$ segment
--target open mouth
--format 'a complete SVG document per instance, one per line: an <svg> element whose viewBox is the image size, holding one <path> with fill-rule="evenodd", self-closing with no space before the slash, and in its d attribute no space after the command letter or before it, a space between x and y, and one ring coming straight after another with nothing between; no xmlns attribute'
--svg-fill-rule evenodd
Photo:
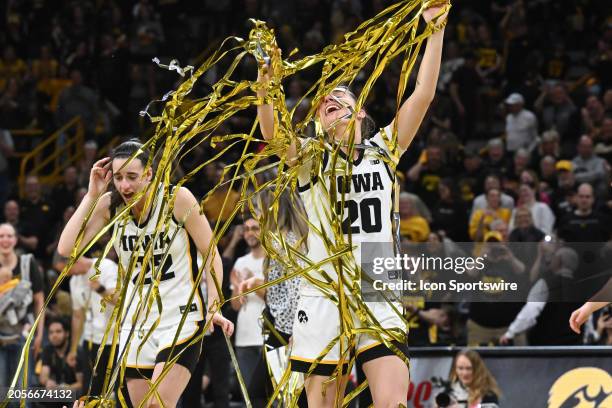
<svg viewBox="0 0 612 408"><path fill-rule="evenodd" d="M328 115L333 113L341 109L340 106L334 104L330 104L332 105L327 106L325 110L325 114Z"/></svg>
<svg viewBox="0 0 612 408"><path fill-rule="evenodd" d="M127 200L128 200L135 194L131 193L123 193L123 195L126 201Z"/></svg>

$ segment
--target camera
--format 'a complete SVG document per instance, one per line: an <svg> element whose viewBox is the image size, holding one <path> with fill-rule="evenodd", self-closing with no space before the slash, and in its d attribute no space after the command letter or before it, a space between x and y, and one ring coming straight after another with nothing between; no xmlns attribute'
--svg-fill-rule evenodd
<svg viewBox="0 0 612 408"><path fill-rule="evenodd" d="M452 399L449 393L445 392L440 392L442 393L437 394L435 398L436 405L441 408L445 408L450 406L452 402Z"/></svg>

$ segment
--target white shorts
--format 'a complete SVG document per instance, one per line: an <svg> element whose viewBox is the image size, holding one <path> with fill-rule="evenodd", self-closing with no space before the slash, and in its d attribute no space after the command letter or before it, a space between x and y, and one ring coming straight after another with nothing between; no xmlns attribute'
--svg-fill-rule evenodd
<svg viewBox="0 0 612 408"><path fill-rule="evenodd" d="M311 373L321 375L331 375L341 361L343 365L348 365L350 357L346 352L348 338L342 337L344 358L341 353L340 341L336 341L329 351L323 356L325 351L341 332L341 323L338 306L325 296L311 296L301 294L299 300L293 327L293 343L290 357L292 370L306 373L310 371L312 363L321 358ZM361 333L356 335L350 351L363 363L386 355L397 355L394 351L385 346L383 339L393 343L407 358L407 344L405 340L407 330L405 322L393 309L391 304L383 302L366 302L367 306L380 326L387 330L392 329L399 336L405 339L401 342L397 341L387 333ZM358 318L352 313L354 328L360 328L364 326ZM400 303L393 303L400 314L403 309Z"/></svg>
<svg viewBox="0 0 612 408"><path fill-rule="evenodd" d="M120 335L120 351L119 358L124 359L126 366L126 378L151 378L154 368L157 363L169 361L183 350L176 363L188 368L192 372L199 358L202 347L203 338L192 344L193 339L203 332L204 321L185 321L176 342L172 348L178 325L164 326L158 326L152 333L148 333L148 329L131 331L131 328L122 329ZM127 345L127 350L123 352Z"/></svg>

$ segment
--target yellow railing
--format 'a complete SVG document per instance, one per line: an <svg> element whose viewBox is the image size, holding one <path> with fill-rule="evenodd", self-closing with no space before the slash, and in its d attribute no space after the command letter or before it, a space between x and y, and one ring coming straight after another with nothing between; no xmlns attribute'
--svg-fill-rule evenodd
<svg viewBox="0 0 612 408"><path fill-rule="evenodd" d="M63 126L48 137L31 151L25 154L21 159L19 177L18 181L19 185L19 196L23 197L26 175L37 175L42 184L53 184L59 181L65 168L76 163L83 154L84 134L84 128L81 119L77 116L72 119ZM57 143L61 135L65 134L64 143L60 145ZM48 156L43 157L45 150L53 151ZM45 169L45 175L39 175L39 171ZM51 171L46 171L47 166L51 166Z"/></svg>

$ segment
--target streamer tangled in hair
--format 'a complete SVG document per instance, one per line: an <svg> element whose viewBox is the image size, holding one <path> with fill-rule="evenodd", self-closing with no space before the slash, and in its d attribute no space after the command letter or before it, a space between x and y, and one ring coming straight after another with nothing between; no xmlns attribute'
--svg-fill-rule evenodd
<svg viewBox="0 0 612 408"><path fill-rule="evenodd" d="M150 188L141 193L147 197L148 206L162 187L164 192L165 217L161 217L157 229L162 232L171 219L174 197L169 180L176 166L192 150L187 145L209 143L214 149L220 141L227 145L187 174L175 184L180 187L207 165L217 162L230 148L243 144L243 153L238 161L225 167L222 179L208 194L213 194L224 184L240 192L240 200L226 221L215 225L216 240L225 234L235 215L243 209L258 214L262 225L270 225L265 219L277 216L279 196L286 190L296 190L298 166L288 167L283 154L295 136L305 134L308 126L314 123L316 136L299 153L298 161L321 156L326 148L333 158L338 154L339 146L328 140L316 117L316 110L320 100L342 84L352 84L367 64L374 66L356 100L355 112L361 110L375 82L394 59L402 56L402 65L395 106L400 106L412 70L424 40L441 27L432 22L419 32L419 21L423 11L431 6L444 5L442 14L451 7L447 0L406 0L398 2L346 35L343 43L326 47L321 53L293 61L282 59L273 32L261 21L252 20L254 26L247 40L231 36L195 70L190 67L181 68L175 60L165 67L187 77L178 88L165 94L162 100L151 102L141 114L156 124L154 136L142 146L153 153L146 164L151 166L154 158L158 164ZM266 100L273 103L275 111L275 136L261 152L249 152L251 144L262 142L255 133L258 124L254 121L248 134L217 135L219 126L238 113L264 102L255 95L261 86L266 86ZM319 266L308 260L302 248L289 246L278 229L262 230L262 242L270 258L279 260L290 271L281 279L264 283L263 288L297 276L305 277ZM365 332L378 337L387 345L399 336L381 328L375 317L367 313L355 286L348 285L355 300L348 309L340 310L349 344L356 334ZM282 81L296 73L317 64L322 64L321 77L290 110L286 107ZM268 65L271 79L266 85L250 80L235 81L232 77L240 61L253 55L260 64ZM193 88L207 71L237 51L227 71L212 87L212 92L200 99L188 99ZM113 320L121 324L121 305L137 300L143 308L159 307L160 301L155 284L139 299L124 299L129 271L120 270L119 289L123 298L113 310ZM268 406L277 400L288 406L294 406L300 391L298 380L286 369ZM82 251L71 258L51 292L48 302L74 262L105 234L112 231L113 224L129 214L130 205L126 205L116 212L111 221ZM113 371L106 370L106 393L89 402L86 407L109 406L113 385L123 381L124 364L119 364ZM386 135L393 157L380 157L394 168L397 162L397 134ZM347 245L329 247L330 259L352 257L351 248ZM304 119L293 125L294 114L305 98L311 98L312 104ZM255 212L258 196L263 189L274 191L272 200L265 200L267 207ZM339 285L320 284L319 289L337 302ZM229 340L230 353L248 406L250 402ZM362 122L362 133L369 136L375 131L373 121L368 119ZM353 311L364 323L361 329L354 329L349 315ZM276 177L259 182L257 175L276 168ZM153 116L148 112L151 104L164 104L160 116ZM345 405L367 386L365 382L343 400ZM118 344L118 324L104 335L113 337L113 345ZM338 216L330 215L329 224L339 226L341 222ZM221 303L207 306L216 311L230 299L221 299ZM339 233L332 241L343 242L341 228L332 228ZM177 356L164 368L164 374L176 360ZM209 253L204 255L203 266L208 263ZM105 248L106 253L111 249L112 239ZM310 225L310 233L317 233L315 226ZM354 126L354 118L350 119L349 130ZM33 330L27 340L28 348L32 338ZM27 358L23 355L21 363L27 365ZM120 395L120 404L125 404L124 396ZM351 139L348 150L355 148ZM157 384L152 384L152 394Z"/></svg>

